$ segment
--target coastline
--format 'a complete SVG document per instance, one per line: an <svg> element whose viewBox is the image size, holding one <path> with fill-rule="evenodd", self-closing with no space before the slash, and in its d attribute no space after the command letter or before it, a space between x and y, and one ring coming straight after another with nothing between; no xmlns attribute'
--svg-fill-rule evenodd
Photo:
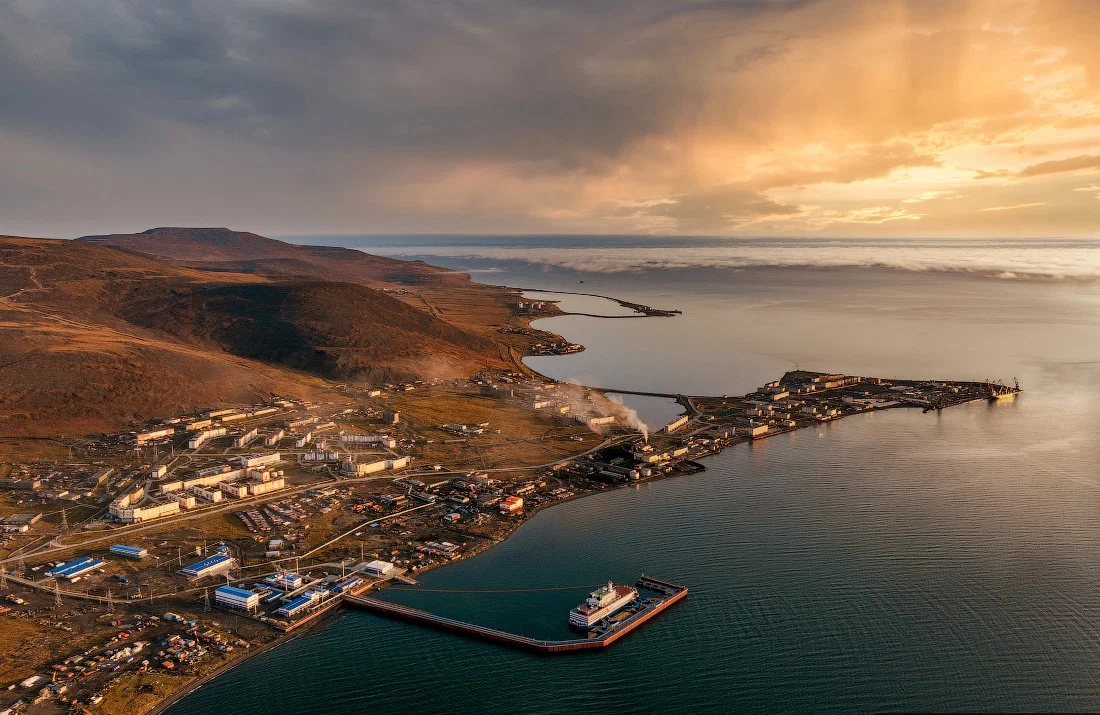
<svg viewBox="0 0 1100 715"><path fill-rule="evenodd" d="M320 624L328 621L344 609L342 604L301 629L284 634L236 659L223 665L212 671L197 678L171 694L151 709L144 715L160 715L189 695L215 679L265 652L272 650L312 631ZM604 493L638 486L642 483L649 483L686 476L690 473L658 474L633 483L609 485L605 488L574 495L561 500L536 506L529 511L524 511L522 518L516 519L512 529L498 539L486 540L447 563L431 564L419 570L418 574L444 568L478 556L502 544L539 513L567 503Z"/></svg>
<svg viewBox="0 0 1100 715"><path fill-rule="evenodd" d="M146 713L146 715L160 715L171 707L213 680L256 657L296 638L305 635L322 623L326 622L343 609L342 605L299 630L284 634L254 650L199 677L171 694ZM642 483L687 476L687 473L662 474L658 473L639 482L611 485L556 501L539 505L524 511L522 516L514 521L513 528L499 538L490 540L479 537L479 543L453 560L443 563L429 565L417 572L422 573L442 568L476 557L503 543L536 515L553 507L608 491L623 489ZM546 376L522 362L523 355L518 359L523 368L550 381L557 383L555 379ZM647 314L634 316L587 316L598 318L631 317L657 317ZM601 295L596 297L617 302L621 305L632 305L611 297ZM582 314L560 312L554 317ZM562 291L539 290L546 293L567 293ZM529 289L517 288L513 290L523 291Z"/></svg>

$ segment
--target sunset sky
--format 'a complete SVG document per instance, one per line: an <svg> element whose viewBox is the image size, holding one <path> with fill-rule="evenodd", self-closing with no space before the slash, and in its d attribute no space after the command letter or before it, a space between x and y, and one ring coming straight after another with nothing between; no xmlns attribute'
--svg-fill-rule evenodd
<svg viewBox="0 0 1100 715"><path fill-rule="evenodd" d="M848 236L1096 236L1100 231L1100 7L1098 0L698 0L563 0L555 3L517 0L9 0L0 6L0 233L65 236L167 225L221 225L270 233L615 233Z"/></svg>

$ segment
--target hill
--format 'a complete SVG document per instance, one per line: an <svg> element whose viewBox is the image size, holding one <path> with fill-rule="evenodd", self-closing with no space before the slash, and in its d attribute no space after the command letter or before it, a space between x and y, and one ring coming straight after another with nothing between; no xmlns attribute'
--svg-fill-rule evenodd
<svg viewBox="0 0 1100 715"><path fill-rule="evenodd" d="M134 234L114 234L81 237L77 240L141 253L171 261L181 265L209 270L253 273L281 278L304 277L344 282L353 282L371 286L379 284L416 285L428 283L469 282L469 277L421 262L410 262L367 254L361 251L338 247L296 245L252 233L220 228L161 227Z"/></svg>
<svg viewBox="0 0 1100 715"><path fill-rule="evenodd" d="M499 345L365 285L292 278L283 280L256 273L195 268L92 241L0 237L0 436L26 436L86 433L114 429L134 420L225 404L248 404L279 394L309 397L333 392L326 378L383 380L467 375L488 364L504 365ZM267 246L266 239L250 234L224 250L239 251L248 245Z"/></svg>

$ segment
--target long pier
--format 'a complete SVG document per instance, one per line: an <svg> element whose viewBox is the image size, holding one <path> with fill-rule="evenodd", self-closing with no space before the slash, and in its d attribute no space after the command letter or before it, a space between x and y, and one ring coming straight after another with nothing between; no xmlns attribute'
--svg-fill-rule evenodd
<svg viewBox="0 0 1100 715"><path fill-rule="evenodd" d="M688 588L642 574L636 585L663 594L662 598L654 599L643 605L637 613L594 638L559 640L542 640L455 620L410 607L366 596L344 596L344 602L385 616L482 639L522 650L550 654L604 648L609 646L687 596Z"/></svg>

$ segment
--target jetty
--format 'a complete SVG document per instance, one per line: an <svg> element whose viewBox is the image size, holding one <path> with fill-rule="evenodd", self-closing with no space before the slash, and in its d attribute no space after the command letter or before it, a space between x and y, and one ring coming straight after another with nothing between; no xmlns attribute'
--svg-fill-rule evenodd
<svg viewBox="0 0 1100 715"><path fill-rule="evenodd" d="M687 587L642 574L635 586L661 595L653 598L639 598L633 612L622 621L614 622L592 637L561 640L542 640L451 619L418 609L363 595L346 595L343 600L347 605L357 607L389 617L489 641L522 650L546 654L552 654L606 648L650 620L687 596Z"/></svg>

